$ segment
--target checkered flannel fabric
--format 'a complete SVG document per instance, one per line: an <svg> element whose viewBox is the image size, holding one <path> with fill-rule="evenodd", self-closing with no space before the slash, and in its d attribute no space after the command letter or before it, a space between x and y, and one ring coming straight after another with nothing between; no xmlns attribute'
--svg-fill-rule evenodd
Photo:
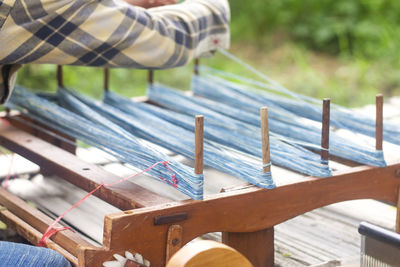
<svg viewBox="0 0 400 267"><path fill-rule="evenodd" d="M130 5L120 0L0 0L0 104L5 102L12 89L19 64L36 63L44 63L89 66L161 69L183 65L194 57L204 56L220 47L225 48L229 47L229 30L230 12L227 0L187 0L181 4L159 7L146 10L142 8Z"/></svg>

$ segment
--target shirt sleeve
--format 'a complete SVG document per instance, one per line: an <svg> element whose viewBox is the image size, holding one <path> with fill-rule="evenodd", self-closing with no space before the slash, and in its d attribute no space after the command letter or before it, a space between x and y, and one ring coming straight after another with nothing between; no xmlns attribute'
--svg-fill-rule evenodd
<svg viewBox="0 0 400 267"><path fill-rule="evenodd" d="M187 0L181 4L159 7L146 10L142 8L130 5L121 0L22 0L16 1L0 32L0 65L14 64L41 63L106 67L142 68L159 69L174 67L183 65L193 58L207 55L219 48L229 48L229 30L230 12L227 0Z"/></svg>

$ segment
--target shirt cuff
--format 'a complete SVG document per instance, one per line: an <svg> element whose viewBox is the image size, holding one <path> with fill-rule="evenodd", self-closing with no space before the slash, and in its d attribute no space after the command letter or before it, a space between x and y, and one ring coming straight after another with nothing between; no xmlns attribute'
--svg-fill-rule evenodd
<svg viewBox="0 0 400 267"><path fill-rule="evenodd" d="M3 66L1 74L3 83L1 84L0 85L0 105L1 105L7 102L11 95L15 85L18 71L22 66L23 65L16 64L14 65L7 65Z"/></svg>

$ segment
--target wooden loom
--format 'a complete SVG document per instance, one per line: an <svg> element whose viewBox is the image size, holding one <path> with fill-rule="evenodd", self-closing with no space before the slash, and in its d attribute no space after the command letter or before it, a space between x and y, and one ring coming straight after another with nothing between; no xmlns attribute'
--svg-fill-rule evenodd
<svg viewBox="0 0 400 267"><path fill-rule="evenodd" d="M350 166L347 170L335 172L331 178L303 177L299 179L284 182L272 190L266 190L251 186L230 189L213 196L208 196L202 201L187 200L181 201L173 201L132 183L102 188L95 193L96 196L124 211L119 213L107 215L104 222L103 247L94 247L75 232L68 231L58 232L46 245L60 252L75 265L84 266L100 266L104 262L112 259L113 254L122 254L126 251L138 252L151 262L151 266L164 266L170 257L186 243L203 234L211 232L223 232L222 241L243 253L256 266L274 266L274 226L294 217L317 208L342 201L369 198L388 202L400 206L400 158L388 160L388 166L384 168L363 166L341 159L336 159ZM109 183L117 181L120 177L107 172L99 167L82 161L74 155L75 147L56 137L63 134L42 125L44 131L31 126L33 122L24 118L23 123L19 114L6 113L1 116L10 123L0 122L0 145L26 158L39 165L44 173L56 175L89 192L102 182ZM54 220L0 187L0 219L32 243L37 244L43 233ZM196 151L195 172L199 174L203 172L202 151L202 117L196 117ZM263 163L269 163L267 110L263 109L262 114L263 150ZM329 100L324 100L322 147L329 148ZM377 96L377 115L376 148L382 150L382 96ZM398 209L397 213L396 230L400 233L400 214ZM329 155L326 150L321 155L323 159L328 159ZM59 85L62 85L62 73L59 67ZM108 90L108 70L104 80Z"/></svg>

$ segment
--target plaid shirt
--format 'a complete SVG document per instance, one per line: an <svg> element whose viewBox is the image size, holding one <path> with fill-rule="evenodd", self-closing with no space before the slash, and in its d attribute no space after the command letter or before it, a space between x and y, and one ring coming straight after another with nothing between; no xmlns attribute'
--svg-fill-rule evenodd
<svg viewBox="0 0 400 267"><path fill-rule="evenodd" d="M230 12L227 0L187 0L181 4L159 7L146 10L142 8L130 5L120 0L0 0L0 104L4 103L10 95L15 82L16 74L21 64L34 63L44 63L77 65L101 67L118 67L159 69L185 65L191 58L202 56L215 50L219 47L225 48L229 47L229 28Z"/></svg>

